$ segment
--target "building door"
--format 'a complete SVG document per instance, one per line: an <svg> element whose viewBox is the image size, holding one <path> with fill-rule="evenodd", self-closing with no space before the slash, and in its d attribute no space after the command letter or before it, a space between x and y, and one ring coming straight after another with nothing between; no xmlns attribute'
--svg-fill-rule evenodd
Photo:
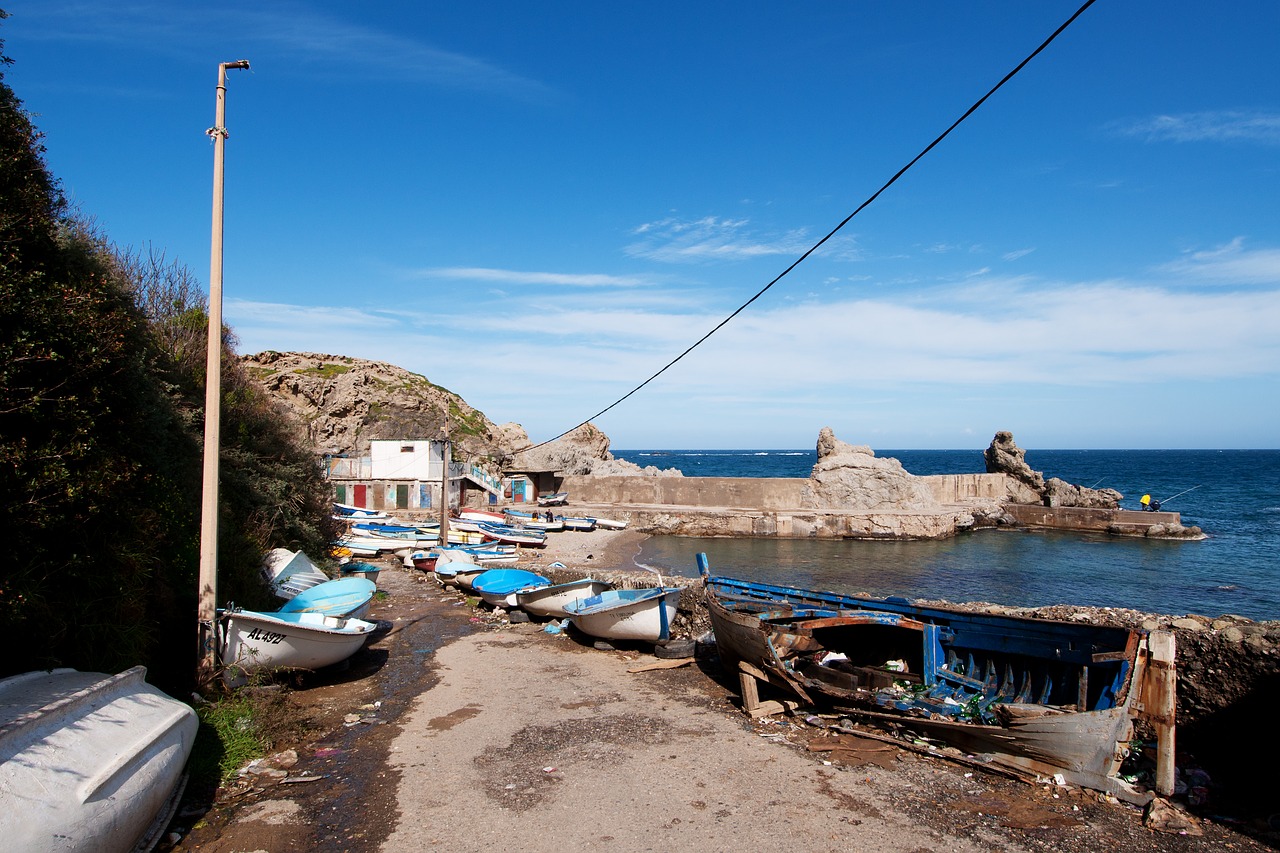
<svg viewBox="0 0 1280 853"><path fill-rule="evenodd" d="M409 504L409 484L396 484L396 493L395 504L397 509L407 509Z"/></svg>
<svg viewBox="0 0 1280 853"><path fill-rule="evenodd" d="M357 484L353 486L352 505L363 508L368 506L367 501L367 485L363 484Z"/></svg>

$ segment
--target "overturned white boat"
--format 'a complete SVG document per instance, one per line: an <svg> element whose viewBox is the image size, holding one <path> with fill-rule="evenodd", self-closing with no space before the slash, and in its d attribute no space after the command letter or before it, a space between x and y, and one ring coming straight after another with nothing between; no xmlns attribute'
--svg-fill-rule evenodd
<svg viewBox="0 0 1280 853"><path fill-rule="evenodd" d="M285 599L290 599L299 593L325 582L331 579L300 550L295 552L282 548L275 548L267 554L262 565L262 573L274 593Z"/></svg>
<svg viewBox="0 0 1280 853"><path fill-rule="evenodd" d="M575 626L584 633L594 637L611 640L633 640L664 644L671 639L671 630L682 588L678 587L658 587L638 589L607 590L595 595L568 603L564 608Z"/></svg>
<svg viewBox="0 0 1280 853"><path fill-rule="evenodd" d="M0 835L6 850L115 851L149 850L164 831L181 795L184 769L199 725L194 710L144 681L146 668L138 666L116 675L64 669L31 672L0 679L0 821Z"/></svg>

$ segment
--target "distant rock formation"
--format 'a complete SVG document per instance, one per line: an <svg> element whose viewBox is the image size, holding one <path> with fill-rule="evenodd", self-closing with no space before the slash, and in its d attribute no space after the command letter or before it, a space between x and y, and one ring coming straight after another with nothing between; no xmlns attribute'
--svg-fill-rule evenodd
<svg viewBox="0 0 1280 853"><path fill-rule="evenodd" d="M536 447L520 424L508 423L498 428L505 446L513 449L502 462L503 469L515 471L553 471L568 475L621 476L684 476L678 469L659 469L653 466L642 467L628 461L614 458L609 451L610 441L606 434L590 423L582 425L564 436Z"/></svg>
<svg viewBox="0 0 1280 853"><path fill-rule="evenodd" d="M1011 431L998 431L984 454L987 473L1003 473L1013 480L1010 497L1016 503L1036 503L1052 507L1079 507L1113 509L1118 508L1123 495L1114 489L1097 490L1072 484L1057 478L1046 480L1041 472L1033 470L1025 460L1025 451L1015 444Z"/></svg>
<svg viewBox="0 0 1280 853"><path fill-rule="evenodd" d="M824 507L855 510L905 510L938 511L942 508L930 489L915 476L906 471L898 460L892 457L878 458L870 447L851 445L836 438L830 427L823 427L817 441L817 461L810 475L810 489L804 504L806 508Z"/></svg>

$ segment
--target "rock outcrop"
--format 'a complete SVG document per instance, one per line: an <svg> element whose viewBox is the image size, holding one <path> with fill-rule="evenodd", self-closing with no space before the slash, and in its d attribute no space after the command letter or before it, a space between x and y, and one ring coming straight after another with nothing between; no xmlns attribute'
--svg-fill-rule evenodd
<svg viewBox="0 0 1280 853"><path fill-rule="evenodd" d="M590 423L579 426L567 434L550 442L534 446L523 428L519 424L509 423L501 426L498 430L507 446L513 449L503 461L504 469L519 471L553 471L569 475L615 476L684 476L678 469L659 469L653 466L642 467L625 460L615 459L609 451L610 441L607 435Z"/></svg>
<svg viewBox="0 0 1280 853"><path fill-rule="evenodd" d="M942 508L930 489L915 476L906 471L898 460L891 457L878 458L870 447L851 445L838 439L828 426L820 431L817 443L817 459L810 476L810 487L804 501L805 508L834 508L844 510L900 511L905 510L936 512Z"/></svg>
<svg viewBox="0 0 1280 853"><path fill-rule="evenodd" d="M462 398L422 376L391 364L335 355L269 352L241 357L245 368L273 398L281 401L294 416L298 429L306 434L319 453L367 455L370 439L435 439L443 436L447 425L450 439L465 453L484 456L500 456L508 446L505 435L482 413L466 403Z"/></svg>
<svg viewBox="0 0 1280 853"><path fill-rule="evenodd" d="M1015 444L1011 431L998 431L984 454L987 473L1004 473L1011 481L1009 500L1018 503L1033 503L1053 507L1074 507L1116 509L1124 495L1113 489L1098 490L1069 483L1058 478L1045 479L1043 474L1031 468L1025 459L1025 451Z"/></svg>

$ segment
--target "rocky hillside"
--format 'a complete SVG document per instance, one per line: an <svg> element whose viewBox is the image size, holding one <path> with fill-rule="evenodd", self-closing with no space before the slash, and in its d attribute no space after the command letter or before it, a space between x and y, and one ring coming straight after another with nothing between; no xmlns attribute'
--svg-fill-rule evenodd
<svg viewBox="0 0 1280 853"><path fill-rule="evenodd" d="M371 439L437 439L443 436L446 422L450 438L464 455L490 458L499 466L527 470L558 470L578 474L665 474L679 477L680 472L645 468L611 457L609 438L592 424L583 425L555 442L535 446L519 423L497 425L455 393L430 382L426 377L387 363L336 355L270 351L241 357L244 369L294 416L296 427L320 453L366 455Z"/></svg>
<svg viewBox="0 0 1280 853"><path fill-rule="evenodd" d="M319 453L367 454L370 439L436 439L442 437L447 422L450 438L466 453L499 456L511 449L504 446L504 431L455 393L430 382L427 378L390 364L337 355L267 352L241 357L245 368L271 396L284 403Z"/></svg>

